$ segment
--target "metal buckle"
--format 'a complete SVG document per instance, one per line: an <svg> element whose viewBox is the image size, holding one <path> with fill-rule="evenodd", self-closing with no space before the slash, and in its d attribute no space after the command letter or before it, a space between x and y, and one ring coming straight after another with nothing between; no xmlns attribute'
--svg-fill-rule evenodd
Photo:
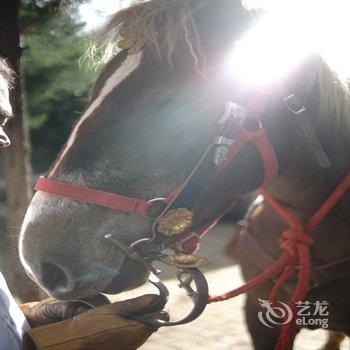
<svg viewBox="0 0 350 350"><path fill-rule="evenodd" d="M234 146L235 142L235 140L226 138L227 137L222 136L218 136L213 139L213 144L220 146L215 149L215 150L213 158L214 164L217 167L224 163L227 159L229 155L230 149Z"/></svg>
<svg viewBox="0 0 350 350"><path fill-rule="evenodd" d="M232 147L234 145L235 141L233 139L229 139L223 136L218 136L213 138L213 144L217 145L224 146Z"/></svg>
<svg viewBox="0 0 350 350"><path fill-rule="evenodd" d="M284 98L284 102L286 106L290 111L296 115L298 115L306 111L306 108L300 100L295 94L292 94L287 97Z"/></svg>
<svg viewBox="0 0 350 350"><path fill-rule="evenodd" d="M246 118L248 112L246 107L242 106L230 101L227 101L225 107L225 111L222 117L218 122L218 124L222 126L226 124L231 117L235 119L242 120Z"/></svg>

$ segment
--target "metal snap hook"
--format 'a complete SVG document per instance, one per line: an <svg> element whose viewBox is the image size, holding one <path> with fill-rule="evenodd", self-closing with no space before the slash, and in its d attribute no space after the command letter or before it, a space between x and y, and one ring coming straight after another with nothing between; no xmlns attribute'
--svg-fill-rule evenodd
<svg viewBox="0 0 350 350"><path fill-rule="evenodd" d="M185 289L188 295L193 301L194 305L190 313L184 318L178 321L165 321L158 318L160 309L155 312L130 316L131 319L154 326L161 327L167 327L181 325L189 323L198 318L202 314L206 307L209 298L208 285L203 273L197 268L179 269L177 276L178 276L180 282L179 286ZM169 292L166 286L158 279L157 280L149 281L158 288L161 298L158 306L165 306L169 296ZM195 285L196 291L189 285L193 282ZM153 310L156 308L152 305Z"/></svg>

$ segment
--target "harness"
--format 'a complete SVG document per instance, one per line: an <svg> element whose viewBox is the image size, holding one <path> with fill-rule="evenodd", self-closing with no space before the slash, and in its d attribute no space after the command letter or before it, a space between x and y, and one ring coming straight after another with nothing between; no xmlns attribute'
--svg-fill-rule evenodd
<svg viewBox="0 0 350 350"><path fill-rule="evenodd" d="M246 292L280 274L272 294L272 300L275 300L277 291L295 271L297 264L301 265L295 294L292 301L303 299L309 287L311 263L309 249L314 240L309 234L319 221L328 213L331 208L344 194L350 185L350 174L331 197L331 203L327 203L305 229L297 219L288 214L275 200L265 193L266 197L280 214L290 223L291 229L283 234L283 246L285 253L259 276L249 281L242 287L218 297L209 297L207 283L199 268L205 265L205 259L191 255L198 247L199 239L224 213L207 225L191 230L195 223L195 206L200 203L203 191L208 189L222 172L226 171L239 153L249 142L254 144L262 160L264 171L263 186L272 182L278 175L278 164L276 156L262 123L265 110L265 96L255 94L246 107L227 101L224 113L217 122L218 128L215 136L202 155L199 161L185 180L165 197L149 200L137 199L95 189L80 186L43 177L38 180L35 189L53 195L147 217L153 221L150 237L139 240L129 245L122 243L111 234L106 234L105 239L113 243L130 258L138 262L158 276L161 272L152 266L152 261L159 261L177 267L180 284L194 301L194 306L190 314L183 320L176 322L167 322L155 319L153 314L135 316L137 320L159 326L172 326L190 322L201 314L208 303L225 300ZM330 167L330 162L305 114L306 109L296 95L292 94L284 99L285 105L292 113L296 122L303 132L310 147L321 167ZM278 350L287 349L284 345L291 343L295 332L295 323L291 322L282 329ZM163 303L167 302L168 292L160 280L150 281L157 286L163 296ZM248 131L244 126L245 119L255 119L258 126L255 131ZM164 253L165 248L171 248L175 254L170 256ZM196 290L191 287L192 280L195 284Z"/></svg>
<svg viewBox="0 0 350 350"><path fill-rule="evenodd" d="M251 233L251 217L254 213L266 200L261 194L250 206L243 220L240 220L237 224L239 231L230 246L228 253L235 260L240 261L238 252L238 248L244 251L244 257L262 272L268 269L276 262L275 258L261 248ZM343 277L350 276L350 257L346 257L323 265L312 266L310 280L310 287L315 288L322 285ZM293 275L289 281L297 282Z"/></svg>
<svg viewBox="0 0 350 350"><path fill-rule="evenodd" d="M264 188L260 190L265 199L288 224L290 228L282 232L280 240L280 246L285 252L276 260L260 248L249 232L249 219L256 206L259 202L253 203L243 223L244 227L239 234L237 243L241 243L249 260L263 272L249 281L243 286L220 296L211 297L209 302L217 302L230 299L234 297L247 292L270 280L274 280L274 286L270 295L271 305L276 305L279 290L298 273L297 279L293 281L297 283L293 295L288 303L293 315L291 322L283 325L276 349L279 350L290 349L297 330L295 321L297 313L297 302L303 301L311 286L313 288L342 277L349 276L350 257L341 259L312 269L312 261L309 247L314 244L315 240L312 233L317 226L341 199L350 187L350 172L326 200L305 226L284 206L272 197Z"/></svg>

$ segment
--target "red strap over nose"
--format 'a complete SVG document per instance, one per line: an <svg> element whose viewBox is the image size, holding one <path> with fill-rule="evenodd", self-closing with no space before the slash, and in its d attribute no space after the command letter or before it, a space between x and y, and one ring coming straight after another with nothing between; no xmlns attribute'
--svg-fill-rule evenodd
<svg viewBox="0 0 350 350"><path fill-rule="evenodd" d="M40 177L35 186L35 190L49 193L53 195L87 203L93 204L129 213L144 215L147 213L151 205L148 202L141 200L123 196L116 194L103 191L75 185L58 181L44 177Z"/></svg>

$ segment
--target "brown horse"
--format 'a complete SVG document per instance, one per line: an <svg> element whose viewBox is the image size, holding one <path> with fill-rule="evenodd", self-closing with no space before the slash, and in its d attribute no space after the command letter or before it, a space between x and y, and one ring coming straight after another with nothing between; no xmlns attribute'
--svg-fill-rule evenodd
<svg viewBox="0 0 350 350"><path fill-rule="evenodd" d="M67 143L48 173L48 178L146 200L166 196L191 172L215 134L217 117L228 99L246 105L250 88L224 72L223 63L227 58L230 43L234 43L255 22L255 17L237 0L212 1L208 0L154 0L137 4L123 10L113 18L104 33L119 37L119 46L123 48L104 68L95 86L87 109L76 125ZM269 90L262 123L278 162L278 177L267 187L272 196L284 204L302 221L307 220L348 172L349 94L340 80L317 54L311 54L281 81ZM110 233L123 243L130 244L151 232L152 221L148 218L38 192L34 197L24 221L20 241L21 259L29 275L52 296L61 299L72 299L90 296L101 292L116 293L139 286L145 282L149 271L103 239ZM194 215L191 229L196 230L212 222L230 207L236 199L259 188L264 180L264 163L255 145L248 141L230 163L228 169L212 179L209 189L204 190L193 211ZM347 257L347 231L350 221L346 214L350 197L347 193L341 201L320 224L314 232L316 242L311 249L313 265L317 266ZM350 334L349 325L348 278L344 277L311 289L307 300L327 300L330 304L329 329ZM251 234L265 252L276 258L283 253L277 241L287 225L267 203L252 223ZM284 104L285 91L299 95L307 111L307 116L332 164L331 168L321 168L310 150L291 113ZM256 349L273 349L280 331L263 327L257 320L259 309L258 298L267 299L273 283L268 283L248 295L246 309L248 323ZM261 271L243 255L241 263L245 277L250 278ZM256 120L245 120L243 126L249 131L260 127ZM286 288L282 301L289 295Z"/></svg>

